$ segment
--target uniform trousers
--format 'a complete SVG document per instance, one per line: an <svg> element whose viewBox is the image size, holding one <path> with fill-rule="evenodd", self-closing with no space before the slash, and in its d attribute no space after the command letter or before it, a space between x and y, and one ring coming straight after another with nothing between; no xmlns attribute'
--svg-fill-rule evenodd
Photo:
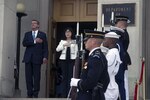
<svg viewBox="0 0 150 100"><path fill-rule="evenodd" d="M128 81L128 70L125 70L125 74L124 78L125 84L126 98L126 100L129 100L129 94Z"/></svg>
<svg viewBox="0 0 150 100"><path fill-rule="evenodd" d="M77 99L75 100L105 100L105 98L104 94L103 89L98 89L98 91L94 93L92 92L94 91L79 91L77 94Z"/></svg>
<svg viewBox="0 0 150 100"><path fill-rule="evenodd" d="M124 76L125 72L124 65L123 63L121 64L120 65L119 70L115 77L116 81L116 83L117 83L119 88L119 92L121 100L126 100L126 94L125 87Z"/></svg>

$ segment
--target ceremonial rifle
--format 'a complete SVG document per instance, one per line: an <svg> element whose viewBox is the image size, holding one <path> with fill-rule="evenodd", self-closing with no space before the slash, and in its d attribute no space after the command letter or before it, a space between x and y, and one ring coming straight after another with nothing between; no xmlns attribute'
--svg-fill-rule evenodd
<svg viewBox="0 0 150 100"><path fill-rule="evenodd" d="M104 30L104 14L102 14L101 24L102 28L102 32L104 32L105 28Z"/></svg>
<svg viewBox="0 0 150 100"><path fill-rule="evenodd" d="M82 67L84 64L84 55L85 51L83 49L83 34L79 35L81 36L77 36L77 42L76 40L78 47L78 51L77 56L75 60L75 63L73 71L73 78L80 78L80 75ZM76 100L77 91L77 87L71 87L71 100Z"/></svg>
<svg viewBox="0 0 150 100"><path fill-rule="evenodd" d="M76 39L76 43L78 47L77 56L75 60L75 62L73 70L73 78L80 78L81 69L83 65L84 59L83 61L84 57L83 59L84 55L83 44L83 34L79 35L79 23L77 23L77 30ZM69 91L68 95L67 100L69 99L70 96L71 98L71 100L76 100L77 91L77 87L74 87L72 86Z"/></svg>
<svg viewBox="0 0 150 100"><path fill-rule="evenodd" d="M115 21L114 16L114 12L112 12L111 15L110 24L113 26L115 26Z"/></svg>

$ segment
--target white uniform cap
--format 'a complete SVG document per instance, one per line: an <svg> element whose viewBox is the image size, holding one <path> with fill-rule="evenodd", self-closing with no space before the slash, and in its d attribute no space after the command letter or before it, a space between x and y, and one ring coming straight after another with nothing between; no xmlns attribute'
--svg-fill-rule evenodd
<svg viewBox="0 0 150 100"><path fill-rule="evenodd" d="M116 35L118 34L114 32L107 32L109 33L105 34L105 37L112 38L114 38L119 39L120 35Z"/></svg>
<svg viewBox="0 0 150 100"><path fill-rule="evenodd" d="M115 26L110 26L110 30L114 31L112 30L117 31L124 33L125 31L122 29Z"/></svg>

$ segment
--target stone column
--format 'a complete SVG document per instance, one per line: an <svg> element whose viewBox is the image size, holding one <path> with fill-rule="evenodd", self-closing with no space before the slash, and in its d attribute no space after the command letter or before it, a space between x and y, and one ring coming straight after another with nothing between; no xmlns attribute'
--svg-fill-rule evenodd
<svg viewBox="0 0 150 100"><path fill-rule="evenodd" d="M143 27L145 35L145 41L142 41L146 44L144 44L146 49L144 51L146 58L145 62L146 64L145 72L147 73L145 73L146 77L146 81L145 88L146 86L145 90L146 94L145 97L146 95L146 100L149 100L150 98L150 94L149 96L150 90L150 84L149 86L150 82L150 71L149 73L150 67L150 43L149 45L150 41L150 11L149 13L150 5L149 7L150 3L150 0L144 0L144 8L143 6L144 10L143 8L144 16L146 16L142 19L144 19L144 23L145 27Z"/></svg>
<svg viewBox="0 0 150 100"><path fill-rule="evenodd" d="M17 0L0 0L0 33L0 97L11 97L13 96L15 83L14 78L14 64L16 49L16 33L17 35L16 28L16 6Z"/></svg>

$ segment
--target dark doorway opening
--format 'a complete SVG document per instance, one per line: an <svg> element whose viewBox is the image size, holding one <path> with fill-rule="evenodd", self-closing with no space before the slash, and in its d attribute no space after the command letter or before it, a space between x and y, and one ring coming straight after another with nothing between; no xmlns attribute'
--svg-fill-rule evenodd
<svg viewBox="0 0 150 100"><path fill-rule="evenodd" d="M57 30L56 35L57 33L56 39L57 37L57 43L55 44L58 44L62 37L63 39L64 36L64 30L68 27L72 28L75 36L76 32L77 26L77 22L58 22L57 25ZM84 29L88 29L93 30L96 28L97 28L97 22L79 22L79 34L82 33L84 33Z"/></svg>
<svg viewBox="0 0 150 100"><path fill-rule="evenodd" d="M70 29L71 27L73 31L73 35L75 36L77 32L76 33L77 29L77 22L57 22L56 25L56 41L55 45L56 43L55 48L56 48L60 41L60 40L64 38L65 34L65 29L69 27ZM96 28L97 28L97 22L79 22L79 35L80 33L84 33L85 28L86 29L93 30ZM61 52L55 52L55 57L56 55L55 59L56 65L55 63L56 69L58 69L58 65L59 57ZM54 97L58 97L59 94L56 93L59 93L59 88L61 88L60 84L55 84L55 87L53 87L57 90L55 90L56 94L55 92L56 96ZM57 71L56 73L60 73L62 71L58 70Z"/></svg>

